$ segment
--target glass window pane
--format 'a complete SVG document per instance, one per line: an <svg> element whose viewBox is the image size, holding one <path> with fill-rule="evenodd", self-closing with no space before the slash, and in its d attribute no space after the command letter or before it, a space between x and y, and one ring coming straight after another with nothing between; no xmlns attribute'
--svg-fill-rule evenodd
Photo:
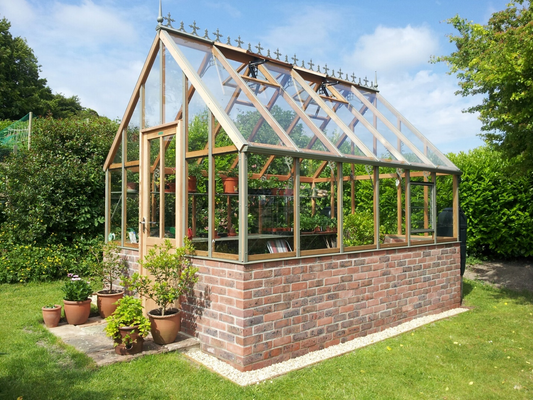
<svg viewBox="0 0 533 400"><path fill-rule="evenodd" d="M126 228L125 245L132 244L138 244L139 240L139 196L138 187L139 175L138 170L126 169L127 183L126 217Z"/></svg>
<svg viewBox="0 0 533 400"><path fill-rule="evenodd" d="M127 127L127 161L139 161L139 151L140 129L140 111L139 102L137 102Z"/></svg>
<svg viewBox="0 0 533 400"><path fill-rule="evenodd" d="M162 123L161 118L161 109L162 105L161 101L160 58L160 54L158 54L151 69L145 85L145 99L144 122L144 128L160 125Z"/></svg>
<svg viewBox="0 0 533 400"><path fill-rule="evenodd" d="M349 249L350 247L374 244L374 206L373 167L367 165L355 164L344 164L344 175L350 178L344 184L344 207L343 239L345 248Z"/></svg>
<svg viewBox="0 0 533 400"><path fill-rule="evenodd" d="M337 248L336 215L336 163L329 163L317 160L304 159L301 163L300 174L300 180L301 184L300 193L300 237L301 251L305 253L306 250Z"/></svg>
<svg viewBox="0 0 533 400"><path fill-rule="evenodd" d="M165 165L164 172L165 191L164 192L164 237L171 238L176 238L176 139L174 135L163 137L163 142L165 155L164 160Z"/></svg>
<svg viewBox="0 0 533 400"><path fill-rule="evenodd" d="M160 198L161 194L160 151L160 138L149 140L150 168L150 178L149 185L150 189L149 204L150 209L149 228L149 237L160 237Z"/></svg>
<svg viewBox="0 0 533 400"><path fill-rule="evenodd" d="M122 170L110 170L111 190L110 219L110 231L108 234L108 240L121 242L122 238Z"/></svg>
<svg viewBox="0 0 533 400"><path fill-rule="evenodd" d="M164 64L164 110L164 121L165 123L173 121L181 117L180 113L183 96L183 72L169 52L164 48L165 61Z"/></svg>

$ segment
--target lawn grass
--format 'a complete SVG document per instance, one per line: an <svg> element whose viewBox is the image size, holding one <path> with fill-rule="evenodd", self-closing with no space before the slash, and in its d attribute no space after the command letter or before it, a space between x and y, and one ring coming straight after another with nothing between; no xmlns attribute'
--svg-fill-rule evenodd
<svg viewBox="0 0 533 400"><path fill-rule="evenodd" d="M24 399L246 399L509 399L533 399L533 295L495 289L476 282L466 281L464 285L465 298L464 305L473 308L469 312L425 326L405 334L257 385L241 388L174 352L144 357L134 361L98 368L84 355L61 343L42 326L41 306L51 302L59 303L61 299L60 283L17 285L0 285L0 399L15 399L21 395Z"/></svg>

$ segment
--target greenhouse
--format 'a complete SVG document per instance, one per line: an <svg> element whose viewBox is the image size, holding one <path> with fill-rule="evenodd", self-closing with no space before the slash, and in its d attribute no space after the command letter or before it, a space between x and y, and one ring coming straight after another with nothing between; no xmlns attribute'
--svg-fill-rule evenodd
<svg viewBox="0 0 533 400"><path fill-rule="evenodd" d="M133 270L140 269L137 262L151 247L169 238L179 248L188 236L195 248L194 262L200 267L201 280L195 298L184 301L184 330L199 337L203 349L243 370L253 369L393 325L410 318L460 305L459 242L459 170L379 93L376 82L312 64L258 46L244 48L240 39L223 43L219 32L200 36L195 22L187 33L182 22L178 30L160 20L155 37L104 167L106 174L106 237L122 246ZM370 302L382 291L387 301Z"/></svg>

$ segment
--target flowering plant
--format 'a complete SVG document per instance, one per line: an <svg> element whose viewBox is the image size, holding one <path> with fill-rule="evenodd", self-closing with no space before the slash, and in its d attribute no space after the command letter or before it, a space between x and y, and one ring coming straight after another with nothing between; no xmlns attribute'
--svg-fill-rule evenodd
<svg viewBox="0 0 533 400"><path fill-rule="evenodd" d="M70 280L66 281L62 289L65 294L64 296L64 300L71 301L84 301L88 299L92 295L93 291L90 282L81 279L78 275L74 275L69 273L68 276Z"/></svg>

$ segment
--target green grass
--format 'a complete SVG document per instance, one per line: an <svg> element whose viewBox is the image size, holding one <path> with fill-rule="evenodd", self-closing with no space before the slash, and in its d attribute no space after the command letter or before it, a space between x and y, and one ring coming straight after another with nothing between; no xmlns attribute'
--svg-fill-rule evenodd
<svg viewBox="0 0 533 400"><path fill-rule="evenodd" d="M41 305L61 300L60 283L17 285L0 285L0 399L15 399L20 396L28 399L292 399L533 399L533 295L493 289L476 282L466 281L464 305L474 308L469 312L425 326L414 331L260 384L242 388L175 353L147 356L131 362L98 368L84 355L61 343L42 326Z"/></svg>

